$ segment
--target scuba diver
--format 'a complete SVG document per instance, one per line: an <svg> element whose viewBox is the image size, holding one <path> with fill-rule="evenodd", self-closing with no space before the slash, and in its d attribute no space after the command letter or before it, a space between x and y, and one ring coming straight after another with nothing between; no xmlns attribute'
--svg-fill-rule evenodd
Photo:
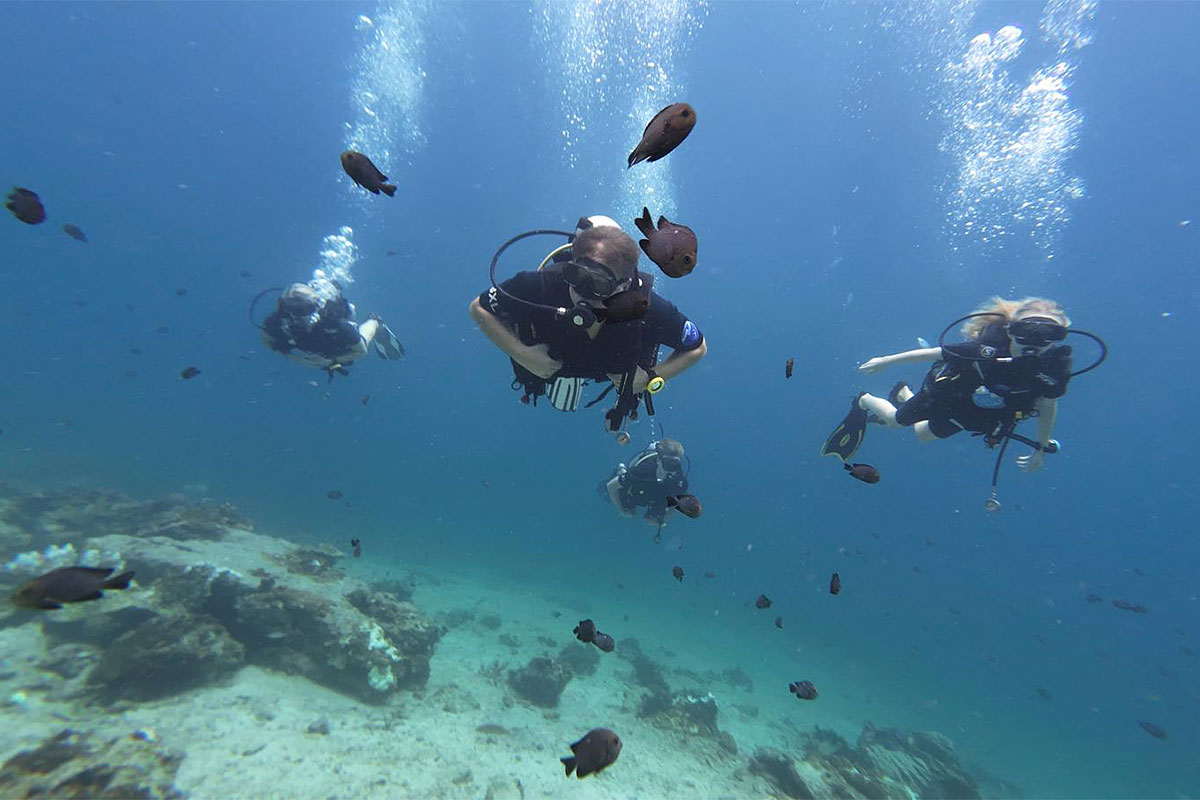
<svg viewBox="0 0 1200 800"><path fill-rule="evenodd" d="M648 414L654 414L651 396L669 380L695 365L706 353L707 345L698 327L669 302L652 291L653 276L637 271L638 246L611 218L599 215L580 219L574 234L540 229L520 234L501 245L491 262L492 287L473 299L468 310L485 335L511 358L514 374L513 389L523 389L522 402L535 405L538 397L545 395L554 407L565 412L577 410L587 380L609 383L603 392L586 406L594 405L616 387L618 396L615 406L605 414L605 428L627 444L629 436L622 428L626 419L637 419L639 402L644 402ZM538 270L519 273L497 285L495 267L504 250L520 239L542 234L563 235L569 240L545 258ZM664 361L657 363L659 349L663 344L675 351Z"/></svg>
<svg viewBox="0 0 1200 800"><path fill-rule="evenodd" d="M644 520L660 529L664 526L668 509L674 508L689 516L699 516L699 501L687 493L689 485L687 475L683 467L684 449L680 442L670 439L661 439L635 455L628 465L619 464L603 485L611 502L623 517L633 517L639 507L646 508Z"/></svg>
<svg viewBox="0 0 1200 800"><path fill-rule="evenodd" d="M988 446L1002 445L993 473L992 494L987 503L988 510L999 510L996 489L999 467L1009 440L1016 440L1031 447L1033 452L1016 458L1018 467L1029 474L1042 468L1045 454L1056 452L1060 445L1051 438L1057 415L1057 399L1065 393L1071 378L1098 367L1108 354L1103 340L1091 333L1070 329L1070 320L1056 302L1035 296L1016 301L995 297L974 312L950 323L939 338L939 345L868 359L858 370L872 375L888 365L934 361L917 393L902 381L895 385L886 399L863 392L853 399L849 413L825 443L821 455L835 455L848 463L862 443L869 421L893 428L912 427L920 442L946 438L964 430L983 437ZM1071 347L1062 343L1070 332L1091 338L1102 348L1098 360L1083 369L1072 371ZM1032 416L1037 418L1037 437L1032 439L1014 433L1017 423ZM945 344L945 335L961 321L965 343Z"/></svg>
<svg viewBox="0 0 1200 800"><path fill-rule="evenodd" d="M326 277L321 270L315 270L313 279L307 283L296 283L283 290L274 309L260 325L263 341L269 348L303 364L324 370L332 381L334 373L348 375L348 365L366 354L372 346L380 357L386 360L396 360L406 354L402 344L377 314L370 314L365 322L358 324L354 321L355 308L342 294L338 284ZM265 290L257 298L273 290ZM253 307L251 303L251 319L253 323Z"/></svg>

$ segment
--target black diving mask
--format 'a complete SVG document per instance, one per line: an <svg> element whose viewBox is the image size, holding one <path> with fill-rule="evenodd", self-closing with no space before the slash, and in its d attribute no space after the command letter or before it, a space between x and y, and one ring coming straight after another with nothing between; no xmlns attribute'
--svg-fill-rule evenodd
<svg viewBox="0 0 1200 800"><path fill-rule="evenodd" d="M1044 348L1054 343L1063 341L1067 335L1067 328L1056 321L1045 317L1028 317L1009 323L1008 334L1022 347Z"/></svg>
<svg viewBox="0 0 1200 800"><path fill-rule="evenodd" d="M587 257L578 257L566 262L562 269L563 278L581 296L589 299L604 300L615 294L626 281L619 279L607 265Z"/></svg>
<svg viewBox="0 0 1200 800"><path fill-rule="evenodd" d="M660 460L663 468L667 474L675 474L682 471L682 462L679 457L671 456L660 456Z"/></svg>

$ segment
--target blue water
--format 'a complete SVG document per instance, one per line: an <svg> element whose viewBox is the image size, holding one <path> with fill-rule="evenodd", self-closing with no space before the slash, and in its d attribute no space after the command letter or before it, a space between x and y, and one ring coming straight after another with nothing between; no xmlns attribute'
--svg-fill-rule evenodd
<svg viewBox="0 0 1200 800"><path fill-rule="evenodd" d="M400 563L452 564L476 572L544 575L547 587L606 592L613 580L642 587L640 614L708 637L722 662L779 663L787 651L743 607L764 590L790 621L787 644L819 649L856 683L842 699L836 674L819 676L823 702L877 706L879 723L945 731L965 758L1040 797L1196 796L1200 794L1197 571L1191 347L1199 332L1196 111L1198 4L1102 3L1077 24L1092 42L1062 51L1040 34L1041 3L600 5L602 24L571 29L572 9L595 14L592 4L19 4L0 4L0 49L6 114L0 128L0 187L27 186L43 197L50 219L37 229L0 219L0 300L8 357L0 403L0 479L32 487L79 483L155 497L194 483L243 510L261 531L335 542L351 527ZM629 224L643 202L698 231L701 263L691 277L658 285L708 336L709 356L658 396L658 420L688 447L704 518L671 522L686 549L655 548L644 525L618 520L594 495L595 484L629 453L602 433L598 408L570 416L517 403L507 360L480 335L465 311L499 242L529 227L569 227L581 214L608 213ZM854 367L871 356L909 349L993 294L1058 298L1079 328L1101 334L1112 349L1104 366L1071 384L1054 431L1065 447L1033 478L1004 465L1000 514L984 512L993 455L967 436L928 446L873 428L860 455L884 472L878 486L855 484L817 450L855 391L920 380L916 367L860 378ZM324 237L350 225L358 251L350 299L390 321L409 351L399 365L368 359L334 382L263 349L246 313L257 291L310 277ZM995 173L994 193L965 217L960 187L964 97L998 120L1038 70L1062 61L1070 124L1051 114L1024 116L1052 132ZM667 160L624 171L645 112L680 98L695 105L699 125ZM952 86L947 64L962 60L972 36L1018 25L1026 44L979 84ZM394 198L368 196L347 181L336 156L362 135L400 188ZM711 567L730 574L731 595L688 584L692 602L663 602L674 563L698 576ZM840 569L846 589L834 604L821 591L830 569ZM650 41L663 48L662 75L639 68ZM389 62L368 70L379 37L392 36ZM359 92L364 82L380 96L373 128ZM596 72L579 71L579 54L604 44ZM501 266L508 275L541 257L530 249ZM69 220L91 237L84 246L57 230ZM1048 209L1040 226L1019 213L1023 202ZM1145 616L1112 608L1113 597L1147 605ZM1170 738L1150 738L1140 720L1158 723ZM633 439L643 445L655 432L642 422ZM783 381L786 357L796 357L796 377ZM191 382L176 377L189 364L203 371ZM1020 174L1037 157L1053 169ZM1068 16L1086 3L1053 3ZM350 504L325 499L337 487Z"/></svg>

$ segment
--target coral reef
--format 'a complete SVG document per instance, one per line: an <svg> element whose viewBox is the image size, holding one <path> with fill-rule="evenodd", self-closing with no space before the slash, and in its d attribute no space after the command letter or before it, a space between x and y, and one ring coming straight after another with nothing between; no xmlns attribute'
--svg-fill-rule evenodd
<svg viewBox="0 0 1200 800"><path fill-rule="evenodd" d="M139 701L159 699L196 687L222 682L233 675L245 662L245 648L214 620L192 614L174 613L161 615L122 634L105 646L98 662L87 676L86 684L102 702L120 699Z"/></svg>
<svg viewBox="0 0 1200 800"><path fill-rule="evenodd" d="M6 533L0 540L0 558L6 560L19 550L31 547L41 549L53 544L73 544L79 549L87 539L109 535L126 535L142 538L159 536L180 540L220 540L229 528L252 530L252 524L229 503L218 504L209 500L194 501L182 494L173 494L163 498L147 501L136 500L120 493L75 488L26 493L5 485L0 490L4 502L0 510L0 522Z"/></svg>
<svg viewBox="0 0 1200 800"><path fill-rule="evenodd" d="M340 580L344 577L344 573L336 567L336 562L345 556L340 550L330 545L295 547L280 557L276 557L276 562L290 573L308 576L322 582L332 582Z"/></svg>
<svg viewBox="0 0 1200 800"><path fill-rule="evenodd" d="M135 734L98 743L82 732L66 729L51 737L35 749L18 753L0 766L0 797L44 797L98 800L137 798L144 800L171 800L185 796L175 788L174 780L183 755L156 745L149 737Z"/></svg>
<svg viewBox="0 0 1200 800"><path fill-rule="evenodd" d="M571 669L559 660L543 657L534 657L523 667L509 672L508 681L509 685L520 698L533 705L544 708L556 708L561 694L572 677Z"/></svg>
<svg viewBox="0 0 1200 800"><path fill-rule="evenodd" d="M316 575L281 568L319 550L296 548L280 540L233 529L225 540L182 543L163 538L105 537L92 543L124 554L137 569L139 589L71 615L36 617L52 641L79 643L92 649L96 662L84 686L97 699L144 700L163 697L223 680L248 663L304 677L368 703L381 703L397 691L423 686L429 675L429 663L442 631L410 603L332 573L333 560L329 555ZM235 562L243 572L218 565Z"/></svg>
<svg viewBox="0 0 1200 800"><path fill-rule="evenodd" d="M595 673L601 660L600 651L591 646L586 646L579 643L573 643L565 646L560 650L557 658L568 667L577 676L589 676Z"/></svg>
<svg viewBox="0 0 1200 800"><path fill-rule="evenodd" d="M787 754L768 749L757 750L749 762L749 771L764 778L782 795L789 798L837 797L852 798L926 797L979 798L980 794L975 780L960 766L950 741L941 734L880 729L866 725L853 748L836 733L818 728L806 737L803 756L798 760Z"/></svg>

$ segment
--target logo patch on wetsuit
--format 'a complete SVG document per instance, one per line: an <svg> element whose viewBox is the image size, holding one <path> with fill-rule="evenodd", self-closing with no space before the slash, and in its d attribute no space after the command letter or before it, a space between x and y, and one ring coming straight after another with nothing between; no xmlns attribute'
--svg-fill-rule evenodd
<svg viewBox="0 0 1200 800"><path fill-rule="evenodd" d="M494 314L498 314L499 308L499 304L498 291L496 287L493 287L488 290L488 302L489 310Z"/></svg>
<svg viewBox="0 0 1200 800"><path fill-rule="evenodd" d="M693 346L699 342L701 335L697 326L688 319L683 326L681 337L681 344L685 347L689 347Z"/></svg>
<svg viewBox="0 0 1200 800"><path fill-rule="evenodd" d="M992 358L996 356L996 349L989 345L983 345L980 349L980 356L983 358Z"/></svg>

